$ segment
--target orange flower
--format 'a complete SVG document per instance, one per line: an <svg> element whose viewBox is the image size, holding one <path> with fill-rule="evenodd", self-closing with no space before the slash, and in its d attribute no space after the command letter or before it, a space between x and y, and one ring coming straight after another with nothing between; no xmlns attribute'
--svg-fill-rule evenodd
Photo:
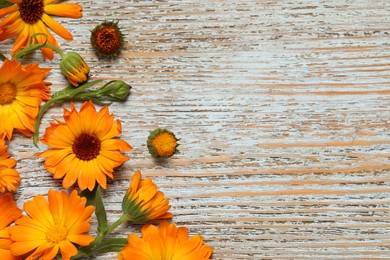
<svg viewBox="0 0 390 260"><path fill-rule="evenodd" d="M9 193L0 196L0 213L1 211L0 218L0 259L13 260L19 259L21 257L13 256L10 250L10 246L12 242L9 235L9 225L16 220L21 217L22 211L17 207L16 203L13 199L12 195Z"/></svg>
<svg viewBox="0 0 390 260"><path fill-rule="evenodd" d="M38 63L30 64L26 66L21 65L17 60L5 60L0 70L0 134L5 133L8 139L11 139L14 128L29 137L34 130L34 121L38 114L40 103L44 100L48 100L50 97L50 89L46 86L51 83L42 82L51 69L38 68Z"/></svg>
<svg viewBox="0 0 390 260"><path fill-rule="evenodd" d="M48 32L47 26L53 31L64 39L69 41L73 39L72 34L66 29L52 18L50 15L73 18L82 18L82 7L77 4L72 4L68 3L64 4L53 4L54 0L6 0L9 2L15 4L0 9L0 18L6 16L0 24L0 31L3 31L0 37L0 41L17 36L12 52L12 56L19 50L24 48L28 45L32 35L38 33L42 33L47 35L47 43L51 44L58 47L57 41L49 31ZM47 48L43 48L42 51L45 58L53 59L54 55L53 51ZM42 36L37 37L38 42L42 43L46 41L46 37Z"/></svg>
<svg viewBox="0 0 390 260"><path fill-rule="evenodd" d="M127 219L134 223L144 223L150 220L171 218L173 214L167 212L170 207L168 199L164 198L164 194L160 191L157 190L156 184L152 182L151 178L147 178L141 181L141 172L137 171L134 175L129 188L123 200L122 204L123 212L127 215Z"/></svg>
<svg viewBox="0 0 390 260"><path fill-rule="evenodd" d="M16 164L16 160L13 158L9 158L10 156L8 152L7 151L8 146L5 144L4 135L0 133L0 193L2 193L6 191L12 192L16 191L17 186L18 186L20 181L20 177L18 172L11 168L14 168Z"/></svg>
<svg viewBox="0 0 390 260"><path fill-rule="evenodd" d="M51 123L41 141L52 148L37 155L46 159L44 166L56 179L63 178L63 187L67 188L73 185L77 179L79 188L82 190L88 189L92 191L94 189L96 180L101 187L106 188L106 176L113 178L113 170L129 159L120 152L129 151L133 148L127 142L115 137L122 133L121 124L119 120L114 121L114 116L109 114L108 107L104 107L97 113L95 108L92 102L88 101L83 103L78 113L72 103L70 111L64 109L64 116L65 122L58 121L55 123Z"/></svg>
<svg viewBox="0 0 390 260"><path fill-rule="evenodd" d="M64 191L58 192L53 190L49 190L48 197L48 201L41 195L35 196L32 200L25 202L24 209L28 216L23 216L15 222L15 226L10 227L9 231L11 238L14 242L11 246L12 253L17 256L27 254L29 255L26 259L54 259L60 249L62 255L62 259L68 259L77 254L78 250L74 244L85 246L89 245L94 239L91 235L85 234L90 228L90 223L91 215L94 210L93 206L86 206L86 198L79 196L74 189L69 196Z"/></svg>
<svg viewBox="0 0 390 260"><path fill-rule="evenodd" d="M148 224L143 226L142 233L143 239L134 234L128 235L128 243L124 246L123 250L119 253L118 258L122 260L133 260L131 259L144 260L156 259L165 260L175 259L198 260L203 260L210 259L212 252L212 247L203 244L203 239L200 235L196 235L189 239L188 236L188 230L182 226L178 228L173 224L164 221L158 227Z"/></svg>

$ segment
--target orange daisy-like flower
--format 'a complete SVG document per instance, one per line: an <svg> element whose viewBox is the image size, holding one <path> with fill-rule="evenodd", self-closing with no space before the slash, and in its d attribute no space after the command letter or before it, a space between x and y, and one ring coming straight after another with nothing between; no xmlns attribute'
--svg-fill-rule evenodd
<svg viewBox="0 0 390 260"><path fill-rule="evenodd" d="M22 212L17 206L15 201L10 193L5 194L0 196L0 254L0 259L13 260L19 259L21 258L13 255L10 249L12 242L10 238L9 231L9 225L13 222L21 217Z"/></svg>
<svg viewBox="0 0 390 260"><path fill-rule="evenodd" d="M134 259L141 260L150 260L154 259L167 260L175 259L180 260L209 260L212 253L212 247L203 244L203 239L200 235L196 235L188 239L188 230L182 226L178 228L173 224L164 221L158 227L148 224L143 226L142 231L142 238L140 238L134 234L128 235L128 242L118 256L119 260L130 260Z"/></svg>
<svg viewBox="0 0 390 260"><path fill-rule="evenodd" d="M14 168L16 164L16 160L14 158L10 158L10 156L8 152L7 151L8 146L5 143L5 142L3 134L0 134L0 193L2 193L6 191L12 192L16 191L17 186L18 186L20 181L20 177L18 172L11 168Z"/></svg>
<svg viewBox="0 0 390 260"><path fill-rule="evenodd" d="M56 179L63 178L63 185L66 189L71 186L77 181L80 189L83 190L88 189L92 191L97 181L102 188L106 189L106 176L113 178L113 170L129 159L120 152L129 151L133 148L127 142L115 137L122 133L121 124L119 120L114 121L114 116L109 114L108 107L103 107L98 114L92 102L88 101L82 105L78 113L72 103L70 112L64 108L64 116L65 122L58 121L55 123L51 123L41 141L52 148L37 155L46 159L44 166Z"/></svg>
<svg viewBox="0 0 390 260"><path fill-rule="evenodd" d="M48 31L47 26L53 31L64 39L69 41L73 39L72 34L66 29L52 18L50 15L73 18L82 18L82 7L77 4L66 3L60 4L55 4L56 0L6 0L9 2L15 4L0 9L0 18L6 16L0 24L0 31L3 31L0 36L0 41L17 36L12 52L12 56L19 50L25 48L29 43L30 39L33 34L42 33L46 35L47 39L43 36L37 36L38 42L42 43L47 40L47 43L57 46L59 45L53 35ZM53 50L44 47L42 50L45 58L53 59L54 55Z"/></svg>
<svg viewBox="0 0 390 260"><path fill-rule="evenodd" d="M47 86L49 83L43 81L51 69L39 68L38 63L30 64L26 66L21 65L17 60L5 60L0 69L0 134L5 133L8 139L11 139L14 128L29 137L34 130L34 121L38 113L40 103L44 100L48 100L50 97L50 90Z"/></svg>
<svg viewBox="0 0 390 260"><path fill-rule="evenodd" d="M170 207L168 199L165 198L163 193L157 189L157 185L149 178L147 178L141 181L141 172L137 171L134 175L129 188L124 198L123 197L122 207L124 212L127 216L130 221L134 223L144 223L150 220L171 218L173 214L167 212Z"/></svg>
<svg viewBox="0 0 390 260"><path fill-rule="evenodd" d="M11 238L14 242L11 246L12 253L17 256L28 254L27 260L32 259L51 259L55 258L59 250L64 260L76 255L78 251L74 244L85 246L89 245L94 239L92 235L84 234L90 230L90 223L91 215L94 210L93 206L86 206L86 198L79 196L74 189L68 197L65 191L58 192L53 190L49 190L48 197L48 201L41 195L35 196L32 200L25 202L24 209L28 216L23 216L15 222L15 226L10 226L9 231Z"/></svg>

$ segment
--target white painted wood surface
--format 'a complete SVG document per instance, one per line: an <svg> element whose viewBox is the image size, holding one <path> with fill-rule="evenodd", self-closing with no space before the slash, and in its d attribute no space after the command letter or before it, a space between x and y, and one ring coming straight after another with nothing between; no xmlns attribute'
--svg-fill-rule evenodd
<svg viewBox="0 0 390 260"><path fill-rule="evenodd" d="M98 0L81 2L84 16L81 20L57 19L75 35L72 42L59 41L64 50L81 52L91 68L92 79L122 79L134 87L128 102L110 105L110 111L123 121L123 138L134 147L128 162L118 169L115 180L111 181L104 196L110 220L114 220L120 215L120 203L134 171L141 170L143 175L151 177L171 201L174 222L189 228L191 234L202 233L207 244L214 247L214 259L307 258L313 259L390 258L390 134L390 28L390 0L360 0L254 1L221 0L199 1L179 0L153 1ZM22 183L16 195L19 204L39 193L46 194L49 188L61 189L61 182L54 180L35 156L38 151L27 137L16 134L11 142L9 151L17 160L17 170L21 173ZM125 49L117 60L98 59L92 51L89 39L91 29L104 20L118 20L126 39ZM156 162L149 155L146 146L147 135L157 127L167 127L181 139L180 153L163 163ZM58 69L58 56L52 61L47 61L42 65L54 68L48 79L54 92L67 85ZM62 109L58 107L50 110L42 120L41 135L53 117L62 117ZM124 236L131 232L139 233L141 227L123 226L117 232ZM2 51L9 54L13 41L8 40L0 44ZM112 259L115 254L106 254L95 259ZM36 55L26 61L38 60L42 56Z"/></svg>

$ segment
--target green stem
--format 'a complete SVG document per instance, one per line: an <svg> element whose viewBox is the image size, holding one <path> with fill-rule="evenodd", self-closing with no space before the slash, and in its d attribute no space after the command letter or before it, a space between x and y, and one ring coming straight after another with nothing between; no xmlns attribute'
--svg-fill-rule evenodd
<svg viewBox="0 0 390 260"><path fill-rule="evenodd" d="M52 98L46 102L45 103L39 110L38 114L34 122L33 145L34 144L37 148L38 147L39 137L39 129L42 117L48 108L48 107L54 103L59 102L62 98L61 96L57 96Z"/></svg>
<svg viewBox="0 0 390 260"><path fill-rule="evenodd" d="M109 226L105 232L101 232L96 238L90 245L92 247L93 247L97 245L109 234L113 231L120 225L129 220L128 215L124 214L120 217L120 218L111 225Z"/></svg>
<svg viewBox="0 0 390 260"><path fill-rule="evenodd" d="M22 50L16 53L13 57L13 59L18 59L22 57L39 49L44 48L49 48L58 53L61 57L62 58L64 54L62 50L59 48L53 45L46 43L40 43L36 44L32 44L28 46Z"/></svg>
<svg viewBox="0 0 390 260"><path fill-rule="evenodd" d="M113 231L120 225L129 220L128 215L124 214L121 217L111 225L108 227L106 231L100 232L93 242L87 246L79 248L79 252L76 256L71 259L74 259L83 256L88 256L101 251L103 249L105 249L105 242L104 240L106 237L108 235ZM118 249L114 248L115 252L116 251Z"/></svg>

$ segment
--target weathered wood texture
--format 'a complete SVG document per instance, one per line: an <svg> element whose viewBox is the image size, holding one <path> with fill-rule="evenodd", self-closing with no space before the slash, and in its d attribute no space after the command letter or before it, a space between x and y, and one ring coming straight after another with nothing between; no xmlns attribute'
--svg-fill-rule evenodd
<svg viewBox="0 0 390 260"><path fill-rule="evenodd" d="M152 1L99 0L82 2L84 16L81 20L57 19L74 34L74 42L59 41L64 49L81 52L92 69L92 79L123 79L134 87L128 102L110 105L110 111L123 121L123 137L134 147L129 160L117 173L104 195L111 221L120 215L120 202L134 171L140 169L144 175L152 177L171 202L174 222L189 228L191 234L202 233L206 242L214 247L214 259L307 258L390 258L390 112L390 37L390 0L324 1L280 1L276 0L262 1L213 0L209 1ZM61 188L60 182L55 180L45 171L41 160L34 156L37 150L29 139L17 134L10 144L10 151L18 161L17 167L24 179L17 195L19 204L38 193L46 194L49 187ZM99 60L91 49L89 38L91 29L104 20L118 20L126 39L124 51L117 60ZM180 154L163 163L156 162L147 154L146 141L149 132L158 126L170 128L180 139ZM53 91L62 88L66 83L59 72L57 59L44 65L54 68L48 79L53 83ZM52 117L62 117L62 108L52 108L43 118L41 135ZM124 226L118 230L123 235L140 231L140 227ZM2 50L10 51L12 41L2 42ZM110 259L116 254L106 254L105 258ZM39 54L30 59L40 59Z"/></svg>

